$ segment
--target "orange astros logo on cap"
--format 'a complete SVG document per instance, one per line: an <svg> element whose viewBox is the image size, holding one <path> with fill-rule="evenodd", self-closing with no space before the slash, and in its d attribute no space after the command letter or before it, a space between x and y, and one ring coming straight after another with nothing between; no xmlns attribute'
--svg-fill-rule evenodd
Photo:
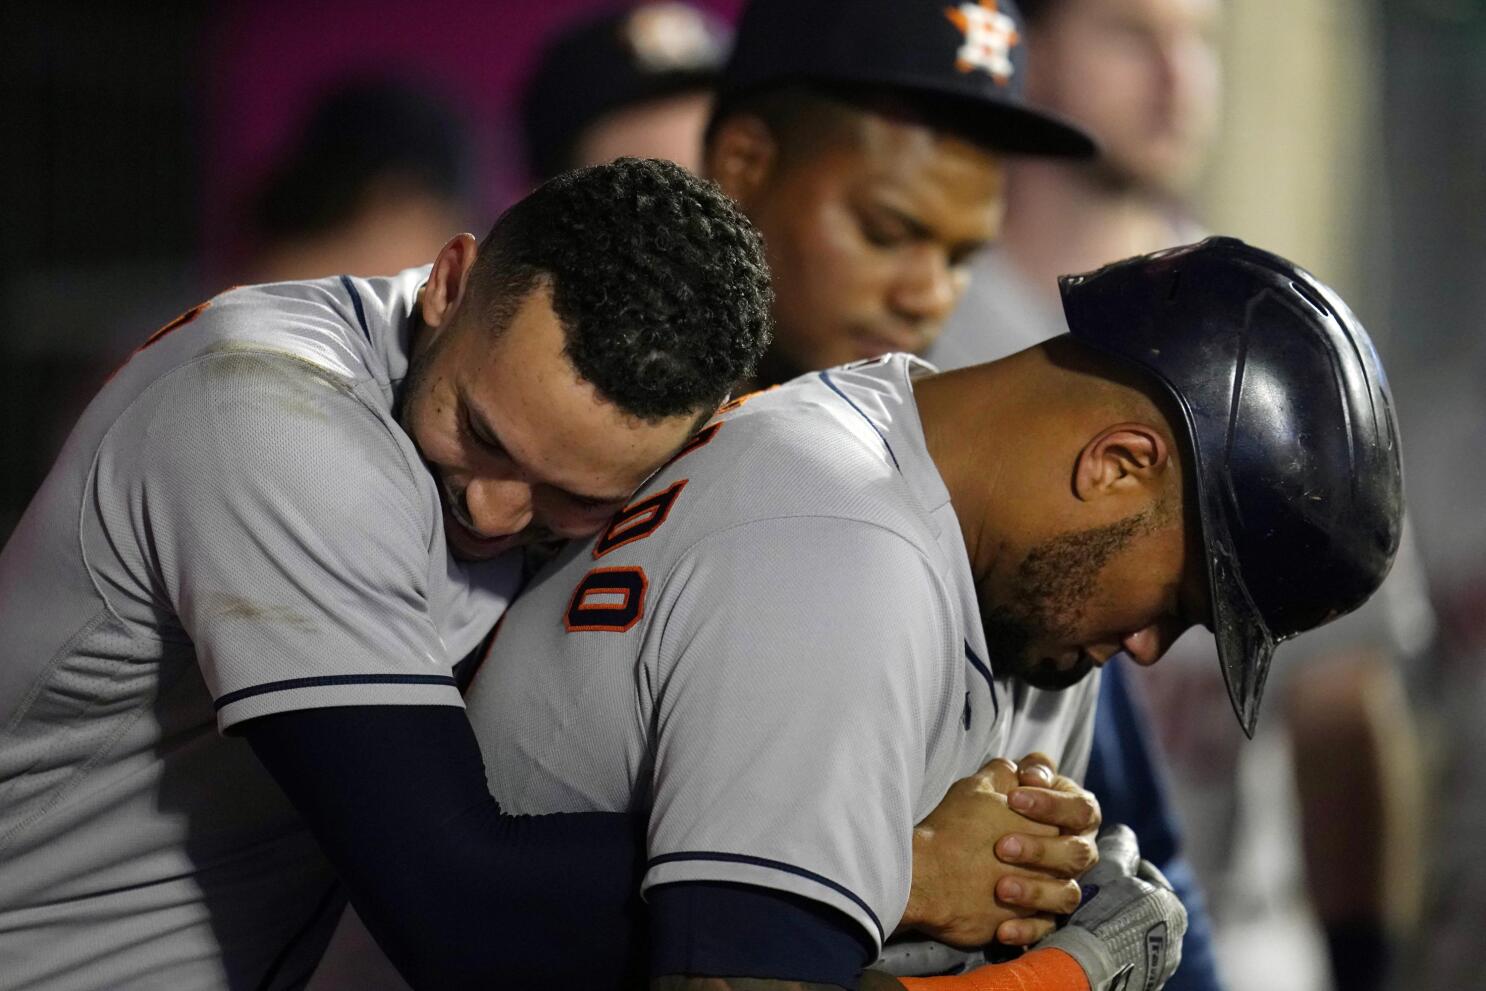
<svg viewBox="0 0 1486 991"><path fill-rule="evenodd" d="M1006 85L1014 71L1010 53L1019 40L1016 22L1012 17L998 10L997 0L979 0L979 2L966 2L945 10L946 16L966 37L957 52L956 66L959 71L968 73L978 69L986 72L1000 85Z"/></svg>

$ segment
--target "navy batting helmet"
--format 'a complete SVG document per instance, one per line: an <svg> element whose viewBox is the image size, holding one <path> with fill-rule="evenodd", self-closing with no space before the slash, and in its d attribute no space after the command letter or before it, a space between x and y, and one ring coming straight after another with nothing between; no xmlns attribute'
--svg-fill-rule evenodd
<svg viewBox="0 0 1486 991"><path fill-rule="evenodd" d="M1338 296L1306 271L1277 256L1224 236L1120 262L1091 273L1060 278L1064 309L1072 336L1099 350L1134 363L1160 381L1182 412L1189 445L1212 604L1212 625L1229 694L1244 731L1252 737L1267 672L1275 645L1357 608L1381 585L1400 543L1403 503L1399 441L1391 396L1375 350L1362 325Z"/></svg>

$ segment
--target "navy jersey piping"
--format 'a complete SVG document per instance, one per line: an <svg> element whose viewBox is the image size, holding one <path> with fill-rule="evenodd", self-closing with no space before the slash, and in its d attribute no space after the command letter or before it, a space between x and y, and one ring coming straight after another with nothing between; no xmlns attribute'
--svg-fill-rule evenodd
<svg viewBox="0 0 1486 991"><path fill-rule="evenodd" d="M214 707L217 711L237 701L259 695L302 688L345 685L388 684L410 684L441 685L459 689L455 678L449 676L408 674L384 674L380 675L329 675L291 679L261 684L230 692L215 700Z"/></svg>
<svg viewBox="0 0 1486 991"><path fill-rule="evenodd" d="M999 707L992 675L987 665L976 656L967 641L964 646L966 658L975 669L984 679L988 687L993 704L993 714L999 718Z"/></svg>
<svg viewBox="0 0 1486 991"><path fill-rule="evenodd" d="M647 869L667 863L683 861L709 861L745 864L764 867L806 878L831 889L848 898L866 914L876 929L880 941L886 941L884 929L878 917L861 897L840 883L810 870L786 863L756 856L715 851L691 851L665 854L651 858L647 863Z"/></svg>
<svg viewBox="0 0 1486 991"><path fill-rule="evenodd" d="M339 278L349 295L358 321L363 334L369 343L371 343L371 336L364 309L363 303L359 294L349 277L342 274Z"/></svg>
<svg viewBox="0 0 1486 991"><path fill-rule="evenodd" d="M896 469L901 473L902 469L886 437L876 423L869 418L852 399L845 394L834 382L826 370L818 373L824 383L839 396L872 427L882 441Z"/></svg>

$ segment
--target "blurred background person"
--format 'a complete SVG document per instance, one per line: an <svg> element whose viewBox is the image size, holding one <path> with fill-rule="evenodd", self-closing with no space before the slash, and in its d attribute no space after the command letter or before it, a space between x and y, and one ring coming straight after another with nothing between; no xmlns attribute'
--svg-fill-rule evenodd
<svg viewBox="0 0 1486 991"><path fill-rule="evenodd" d="M317 278L338 274L380 276L427 263L450 237L471 225L476 153L469 127L452 105L429 90L390 77L348 81L329 92L312 108L298 138L250 201L244 223L254 246L236 282L255 283Z"/></svg>
<svg viewBox="0 0 1486 991"><path fill-rule="evenodd" d="M1163 665L1128 686L1124 663L1108 666L1101 699L1099 740L1124 737L1123 753L1138 748L1143 711L1153 715L1175 770L1173 798L1181 811L1204 886L1211 892L1222 960L1236 988L1326 988L1328 964L1334 986L1349 990L1388 986L1388 964L1410 918L1420 873L1419 846L1409 824L1416 813L1419 775L1413 726L1397 664L1423 645L1396 622L1398 611L1429 609L1416 558L1406 552L1386 585L1394 602L1377 604L1295 652L1284 649L1271 675L1272 690L1287 691L1286 726L1271 718L1259 746L1247 749L1222 714L1229 706L1208 636L1190 636ZM1028 94L1090 128L1104 154L1092 163L1018 162L1011 167L1006 225L1001 243L978 262L966 301L930 357L945 366L988 360L1065 331L1055 279L1133 254L1196 240L1203 233L1188 200L1216 133L1220 103L1217 0L1025 0L1031 50ZM1109 814L1140 805L1150 786L1140 773L1094 783ZM1319 916L1328 953L1315 940L1311 910ZM1275 747L1286 745L1295 762L1293 779ZM1154 704L1118 699L1134 690Z"/></svg>
<svg viewBox="0 0 1486 991"><path fill-rule="evenodd" d="M537 182L572 168L603 163L625 156L668 159L696 172L700 163L701 136L712 107L712 91L732 40L730 30L720 19L705 10L673 0L661 0L581 19L563 28L545 45L520 100L529 172Z"/></svg>

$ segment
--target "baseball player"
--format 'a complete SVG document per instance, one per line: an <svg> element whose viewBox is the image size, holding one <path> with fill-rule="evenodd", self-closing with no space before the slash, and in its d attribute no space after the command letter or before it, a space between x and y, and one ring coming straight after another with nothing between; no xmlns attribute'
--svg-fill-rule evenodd
<svg viewBox="0 0 1486 991"><path fill-rule="evenodd" d="M826 371L728 405L592 541L567 547L514 605L467 697L493 792L512 811L648 810L646 888L653 987L888 986L891 979L860 974L898 927L909 892L909 824L920 821L951 783L994 754L1041 748L1076 773L1087 752L1095 680L1083 677L1119 650L1150 664L1190 625L1211 623L1239 718L1253 717L1275 644L1359 605L1381 581L1398 543L1401 485L1392 403L1366 334L1335 295L1291 263L1228 238L1133 260L1062 283L1071 334L995 363L943 375L902 354ZM1124 987L1123 962L1108 972L1075 956L1080 972L1045 973L1040 956L1018 987ZM938 980L945 990L993 986L995 969ZM1157 987L1170 972L1163 964L1133 986ZM1124 944L1157 957L1150 933Z"/></svg>
<svg viewBox="0 0 1486 991"><path fill-rule="evenodd" d="M894 351L921 351L935 338L965 289L970 259L1000 232L1006 155L1017 154L1059 159L1088 158L1095 146L1084 132L1025 100L1023 93L1027 54L1015 5L1007 0L946 4L932 0L866 4L844 0L752 0L739 23L734 51L718 85L717 104L705 138L704 171L737 201L764 237L776 289L776 336L759 370L758 384L776 384L803 372Z"/></svg>
<svg viewBox="0 0 1486 991"><path fill-rule="evenodd" d="M490 800L460 697L455 666L486 638L519 581L509 549L535 536L592 534L750 371L768 335L768 282L756 233L714 187L669 164L631 160L559 178L508 211L480 247L466 234L448 242L431 267L379 279L340 278L234 289L192 310L150 338L95 397L0 557L0 979L6 989L282 988L302 985L340 911L339 872L367 918L387 925L392 955L433 986L483 955L562 978L549 956L567 946L618 969L629 949L621 912L634 887L632 823L614 815L513 821ZM426 947L465 934L457 953Z"/></svg>

